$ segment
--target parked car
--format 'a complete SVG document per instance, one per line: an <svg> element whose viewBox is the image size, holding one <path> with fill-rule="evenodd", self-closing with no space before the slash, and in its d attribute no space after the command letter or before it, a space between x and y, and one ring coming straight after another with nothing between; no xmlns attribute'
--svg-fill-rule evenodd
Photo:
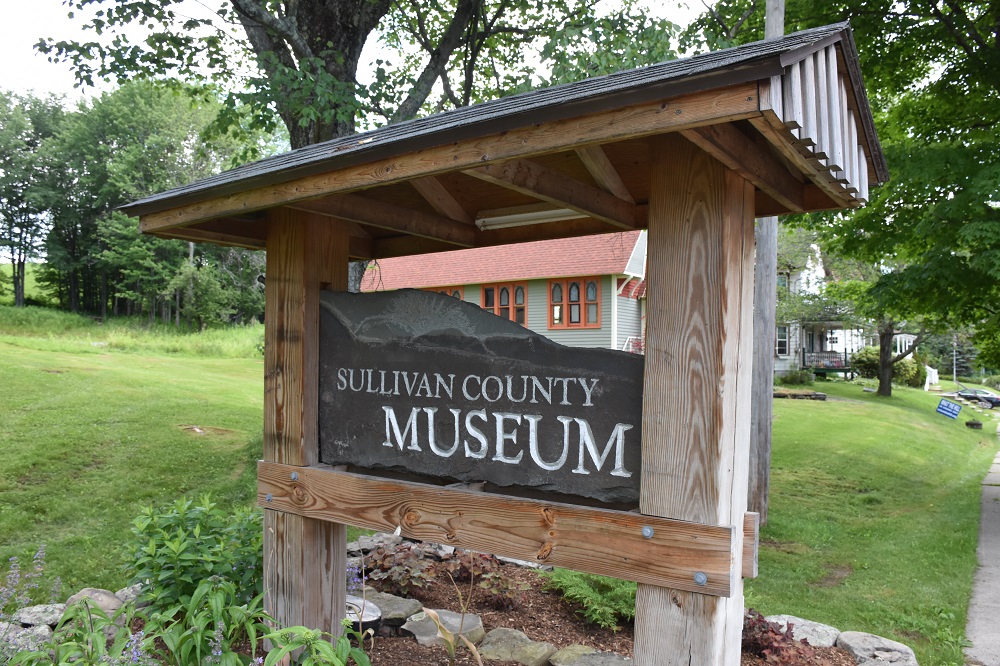
<svg viewBox="0 0 1000 666"><path fill-rule="evenodd" d="M1000 397L989 391L981 389L964 389L957 392L958 396L967 400L980 403L984 408L991 409L995 407L1000 407Z"/></svg>

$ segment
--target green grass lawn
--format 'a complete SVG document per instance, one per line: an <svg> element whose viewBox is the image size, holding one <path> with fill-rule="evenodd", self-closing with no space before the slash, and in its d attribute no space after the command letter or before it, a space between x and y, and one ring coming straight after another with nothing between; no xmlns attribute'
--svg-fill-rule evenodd
<svg viewBox="0 0 1000 666"><path fill-rule="evenodd" d="M892 399L880 398L852 384L829 382L815 385L831 397L827 402L776 400L769 520L761 535L760 578L747 583L748 604L767 614L787 613L851 630L866 631L894 638L914 647L921 665L964 664L961 648L973 572L978 531L980 483L997 449L995 417L974 414L985 423L983 431L968 430L963 423L971 416L967 407L956 422L934 412L939 396L912 389L895 389Z"/></svg>
<svg viewBox="0 0 1000 666"><path fill-rule="evenodd" d="M140 504L171 502L182 494L210 492L224 506L245 505L255 500L255 461L260 455L260 435L262 428L263 364L260 359L220 359L154 352L117 352L79 340L7 336L0 337L0 562L14 555L28 560L42 542L47 546L49 582L60 575L64 597L86 585L116 589L126 582L124 543Z"/></svg>
<svg viewBox="0 0 1000 666"><path fill-rule="evenodd" d="M255 460L260 456L263 366L256 349L261 327L183 335L165 326L148 331L134 322L98 324L88 319L42 309L0 307L0 563L13 554L28 560L42 542L48 548L47 584L60 575L63 597L85 585L116 589L128 580L124 543L139 505L168 503L183 494L211 493L224 508L252 504L255 493ZM962 635L975 565L981 481L997 448L996 415L970 413L986 422L982 432L965 428L969 407L956 422L934 413L939 396L912 389L896 389L891 399L880 398L853 383L829 382L815 385L831 397L827 402L775 400L772 486L769 524L763 529L759 578L747 584L747 604L767 614L788 613L840 627L892 637L914 647L923 666L962 664Z"/></svg>

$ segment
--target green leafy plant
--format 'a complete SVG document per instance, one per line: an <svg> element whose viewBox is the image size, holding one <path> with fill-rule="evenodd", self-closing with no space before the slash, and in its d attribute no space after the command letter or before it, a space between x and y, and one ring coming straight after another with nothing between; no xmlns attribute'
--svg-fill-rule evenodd
<svg viewBox="0 0 1000 666"><path fill-rule="evenodd" d="M510 610L518 607L523 599L523 593L530 585L516 582L499 570L483 574L478 586L483 592L484 601L490 606L497 610Z"/></svg>
<svg viewBox="0 0 1000 666"><path fill-rule="evenodd" d="M777 380L783 385L810 385L814 382L815 376L810 372L806 370L787 370Z"/></svg>
<svg viewBox="0 0 1000 666"><path fill-rule="evenodd" d="M247 643L255 657L259 637L266 629L266 622L272 620L262 609L262 595L258 595L248 602L240 603L238 590L233 582L214 576L201 582L187 601L151 615L147 624L147 631L163 642L168 650L159 656L180 666L203 663L204 659L211 656L214 663L223 666L241 666L242 662L233 648Z"/></svg>
<svg viewBox="0 0 1000 666"><path fill-rule="evenodd" d="M158 611L189 604L201 581L213 576L233 583L242 602L249 602L263 592L262 565L262 534L261 515L258 511L238 510L233 514L222 510L207 496L203 496L198 504L187 498L181 498L170 505L159 507L145 507L132 524L133 539L130 545L134 569L133 581L143 584L143 597Z"/></svg>
<svg viewBox="0 0 1000 666"><path fill-rule="evenodd" d="M301 626L295 626L277 630L265 636L274 646L264 662L264 666L274 666L295 650L302 650L296 663L300 666L347 666L351 661L358 666L371 666L369 659L361 647L361 636L352 629L350 620L345 620L343 624L345 633L331 643L332 635L327 633ZM352 639L357 645L352 644Z"/></svg>
<svg viewBox="0 0 1000 666"><path fill-rule="evenodd" d="M411 543L403 543L390 548L380 547L370 553L365 560L368 573L368 580L373 581L380 591L406 596L414 588L424 588L434 584L434 566L419 553L414 551Z"/></svg>
<svg viewBox="0 0 1000 666"><path fill-rule="evenodd" d="M468 582L475 577L498 571L501 565L500 561L494 556L461 549L456 549L452 554L442 559L440 565L456 582Z"/></svg>
<svg viewBox="0 0 1000 666"><path fill-rule="evenodd" d="M142 633L132 634L129 628L133 615L133 609L128 605L121 608L111 617L88 599L83 599L68 607L49 641L36 650L18 652L10 661L10 666L39 666L73 664L77 666L92 666L110 664L155 664L149 653L154 639Z"/></svg>
<svg viewBox="0 0 1000 666"><path fill-rule="evenodd" d="M767 663L783 666L791 666L806 663L815 656L815 651L805 642L794 639L792 633L793 627L792 623L788 623L783 631L777 623L767 621L760 613L753 609L749 609L745 612L742 639L743 651L763 658Z"/></svg>
<svg viewBox="0 0 1000 666"><path fill-rule="evenodd" d="M557 590L569 601L579 604L578 612L589 622L604 628L618 629L620 621L634 619L635 607L636 584L628 581L563 569L557 569L544 575L547 579L546 588Z"/></svg>

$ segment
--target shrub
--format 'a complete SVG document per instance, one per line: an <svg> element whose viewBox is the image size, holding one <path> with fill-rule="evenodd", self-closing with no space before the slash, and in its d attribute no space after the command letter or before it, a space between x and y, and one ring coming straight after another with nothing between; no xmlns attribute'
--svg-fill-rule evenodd
<svg viewBox="0 0 1000 666"><path fill-rule="evenodd" d="M132 524L133 540L129 545L134 571L133 581L143 584L143 598L159 611L189 601L202 580L214 576L234 584L242 602L248 602L263 592L262 561L262 521L260 512L240 509L233 514L220 510L206 495L196 504L186 497L163 507L145 507Z"/></svg>
<svg viewBox="0 0 1000 666"><path fill-rule="evenodd" d="M922 388L926 380L926 368L911 357L907 357L893 365L893 379L894 383L900 384L917 388ZM879 347L870 346L853 353L851 364L861 377L873 379L878 378L879 362Z"/></svg>
<svg viewBox="0 0 1000 666"><path fill-rule="evenodd" d="M807 370L787 370L779 377L779 382L784 385L810 385L815 381L815 376Z"/></svg>
<svg viewBox="0 0 1000 666"><path fill-rule="evenodd" d="M501 571L492 571L484 574L478 585L483 592L484 600L488 605L497 610L511 610L517 608L523 599L523 592L530 586L525 583L519 583L515 582Z"/></svg>
<svg viewBox="0 0 1000 666"><path fill-rule="evenodd" d="M501 563L495 556L460 549L456 549L454 553L442 559L441 566L451 576L454 581L461 582L468 582L474 579L478 579L485 575L499 570Z"/></svg>
<svg viewBox="0 0 1000 666"><path fill-rule="evenodd" d="M1000 389L1000 375L990 375L982 378L982 384L988 387L995 389Z"/></svg>
<svg viewBox="0 0 1000 666"><path fill-rule="evenodd" d="M422 552L415 552L413 544L405 542L393 547L380 547L368 554L365 561L368 574L368 580L373 581L380 591L407 597L412 588L424 588L434 583L434 569L432 564L422 556Z"/></svg>
<svg viewBox="0 0 1000 666"><path fill-rule="evenodd" d="M146 626L147 632L166 646L167 651L159 656L180 666L206 663L206 658L213 657L212 663L222 666L242 666L242 662L234 649L248 643L255 657L259 637L268 631L266 623L271 620L262 609L262 594L245 603L240 603L238 590L232 582L216 576L201 581L191 597L171 608L152 614Z"/></svg>
<svg viewBox="0 0 1000 666"><path fill-rule="evenodd" d="M744 652L764 658L768 664L787 666L810 663L816 652L806 643L795 640L792 634L793 625L789 623L783 632L777 623L767 621L761 614L753 609L749 609L745 612L742 639L742 648Z"/></svg>
<svg viewBox="0 0 1000 666"><path fill-rule="evenodd" d="M873 379L878 377L879 361L879 347L868 346L854 352L851 358L851 367L863 378Z"/></svg>
<svg viewBox="0 0 1000 666"><path fill-rule="evenodd" d="M547 577L546 588L558 590L567 600L581 605L578 612L589 622L605 628L618 629L620 620L634 620L635 608L636 584L632 582L563 569L557 569L543 576Z"/></svg>

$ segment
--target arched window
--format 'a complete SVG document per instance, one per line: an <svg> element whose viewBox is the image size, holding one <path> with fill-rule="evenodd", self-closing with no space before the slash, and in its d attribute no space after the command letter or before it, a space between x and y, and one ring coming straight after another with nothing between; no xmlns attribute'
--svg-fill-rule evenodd
<svg viewBox="0 0 1000 666"><path fill-rule="evenodd" d="M549 296L550 328L600 328L600 304L601 280L598 276L579 279L555 280L549 281Z"/></svg>

